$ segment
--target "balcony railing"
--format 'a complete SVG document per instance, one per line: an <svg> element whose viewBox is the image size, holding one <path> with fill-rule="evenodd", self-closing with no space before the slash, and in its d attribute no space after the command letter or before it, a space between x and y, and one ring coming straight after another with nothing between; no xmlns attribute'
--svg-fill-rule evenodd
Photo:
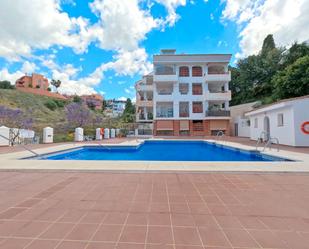
<svg viewBox="0 0 309 249"><path fill-rule="evenodd" d="M180 112L179 115L179 117L189 117L189 112Z"/></svg>
<svg viewBox="0 0 309 249"><path fill-rule="evenodd" d="M205 112L205 116L208 117L223 117L230 116L230 111L228 110L209 110Z"/></svg>
<svg viewBox="0 0 309 249"><path fill-rule="evenodd" d="M167 112L169 113L163 112L157 112L156 115L157 118L172 118L173 116L173 112Z"/></svg>
<svg viewBox="0 0 309 249"><path fill-rule="evenodd" d="M205 95L207 100L231 100L231 91L219 92L214 92L208 91L210 92L206 92Z"/></svg>
<svg viewBox="0 0 309 249"><path fill-rule="evenodd" d="M213 74L215 73L209 73L204 76L205 80L208 81L230 81L231 79L231 75L230 70L229 72L221 73Z"/></svg>

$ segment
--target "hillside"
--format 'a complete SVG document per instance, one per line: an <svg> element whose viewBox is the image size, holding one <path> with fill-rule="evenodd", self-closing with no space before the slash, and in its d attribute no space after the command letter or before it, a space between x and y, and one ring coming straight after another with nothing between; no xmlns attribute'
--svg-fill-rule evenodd
<svg viewBox="0 0 309 249"><path fill-rule="evenodd" d="M39 130L46 126L57 126L57 124L62 124L65 120L65 115L64 108L58 108L53 111L47 108L45 105L48 101L53 100L53 98L23 92L15 90L0 89L0 105L12 108L20 109L25 112L29 112L30 111L34 120L34 129Z"/></svg>

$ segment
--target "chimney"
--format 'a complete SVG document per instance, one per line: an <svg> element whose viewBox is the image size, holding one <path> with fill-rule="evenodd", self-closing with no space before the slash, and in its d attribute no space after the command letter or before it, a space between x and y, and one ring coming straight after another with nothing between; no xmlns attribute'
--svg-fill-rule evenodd
<svg viewBox="0 0 309 249"><path fill-rule="evenodd" d="M161 49L161 51L160 51L162 55L172 55L176 53L176 49Z"/></svg>

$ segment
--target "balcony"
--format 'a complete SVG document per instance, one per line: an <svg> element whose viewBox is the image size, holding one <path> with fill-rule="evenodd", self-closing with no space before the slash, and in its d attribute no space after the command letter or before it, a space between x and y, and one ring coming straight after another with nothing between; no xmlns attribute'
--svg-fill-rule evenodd
<svg viewBox="0 0 309 249"><path fill-rule="evenodd" d="M231 73L229 72L225 72L227 73L209 73L204 76L206 82L207 81L209 82L214 81L212 82L219 81L230 81L231 79Z"/></svg>
<svg viewBox="0 0 309 249"><path fill-rule="evenodd" d="M136 90L139 91L153 91L153 85L147 84L137 84L136 86Z"/></svg>
<svg viewBox="0 0 309 249"><path fill-rule="evenodd" d="M137 99L136 104L137 106L146 107L152 107L153 105L153 101L151 100L143 100Z"/></svg>
<svg viewBox="0 0 309 249"><path fill-rule="evenodd" d="M206 99L212 101L221 100L226 101L230 101L231 99L231 91L228 91L224 92L206 92L205 95Z"/></svg>
<svg viewBox="0 0 309 249"><path fill-rule="evenodd" d="M136 114L136 120L137 122L146 121L152 121L153 119L153 114L151 113L147 113L147 115L143 114L145 113L139 113L141 114Z"/></svg>
<svg viewBox="0 0 309 249"><path fill-rule="evenodd" d="M209 110L205 112L205 116L208 117L230 117L230 111L228 110Z"/></svg>
<svg viewBox="0 0 309 249"><path fill-rule="evenodd" d="M154 82L177 82L178 80L178 76L175 74L170 74L168 75L154 75Z"/></svg>

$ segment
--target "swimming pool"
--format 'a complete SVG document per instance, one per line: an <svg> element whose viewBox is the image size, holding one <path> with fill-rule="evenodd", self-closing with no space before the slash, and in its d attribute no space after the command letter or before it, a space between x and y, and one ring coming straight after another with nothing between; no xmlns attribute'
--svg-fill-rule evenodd
<svg viewBox="0 0 309 249"><path fill-rule="evenodd" d="M137 146L85 146L72 150L45 155L37 158L41 160L92 160L133 161L286 161L286 159L270 156L254 151L248 151L237 149L232 147L224 146L204 141L147 141Z"/></svg>

